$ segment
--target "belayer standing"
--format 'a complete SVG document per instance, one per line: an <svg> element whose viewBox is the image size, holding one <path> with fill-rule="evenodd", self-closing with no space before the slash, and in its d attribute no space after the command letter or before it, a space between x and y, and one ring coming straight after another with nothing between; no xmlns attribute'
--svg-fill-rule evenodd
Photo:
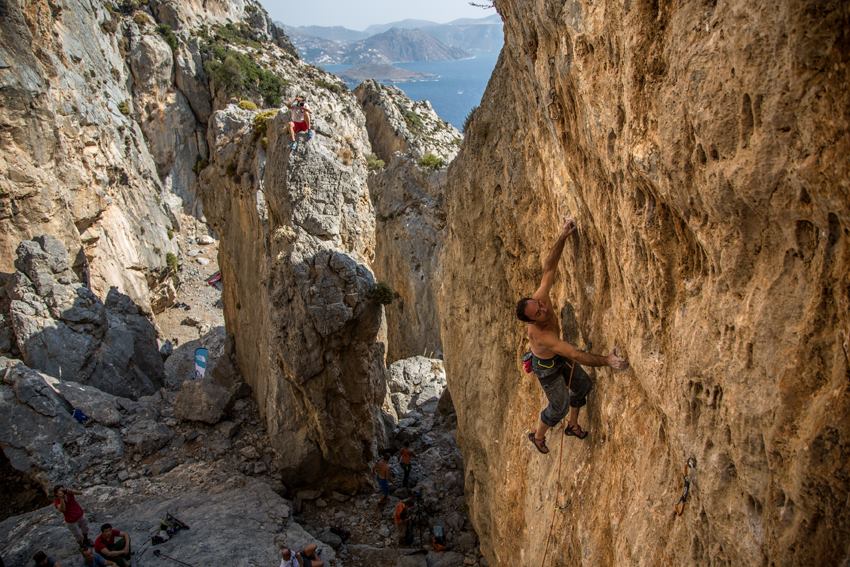
<svg viewBox="0 0 850 567"><path fill-rule="evenodd" d="M289 104L290 116L289 129L291 141L289 149L294 150L298 147L296 136L299 132L306 132L308 142L313 136L313 131L311 127L311 116L312 112L306 104L306 98L302 95L297 95Z"/></svg>
<svg viewBox="0 0 850 567"><path fill-rule="evenodd" d="M536 431L528 433L528 438L538 451L545 454L549 452L545 439L546 432L557 425L567 414L569 407L569 418L564 433L582 440L589 434L578 424L579 409L586 404L586 396L592 389L593 385L590 378L579 364L596 367L608 366L616 370L628 369L628 361L613 352L604 356L580 351L573 345L561 339L559 322L549 296L559 261L567 239L577 228L573 218L567 218L558 239L543 264L543 276L539 286L532 296L521 298L516 304L516 318L526 323L528 337L531 350L530 355L531 368L537 377L549 403L541 413Z"/></svg>
<svg viewBox="0 0 850 567"><path fill-rule="evenodd" d="M389 482L392 475L387 458L386 454L382 453L380 458L373 467L373 473L375 474L382 496L378 503L379 506L383 505L386 501L389 495L390 489Z"/></svg>
<svg viewBox="0 0 850 567"><path fill-rule="evenodd" d="M402 448L399 453L399 461L403 471L403 478L402 485L406 488L408 487L409 479L412 466L411 460L414 454L412 450L409 447L409 442L405 441Z"/></svg>

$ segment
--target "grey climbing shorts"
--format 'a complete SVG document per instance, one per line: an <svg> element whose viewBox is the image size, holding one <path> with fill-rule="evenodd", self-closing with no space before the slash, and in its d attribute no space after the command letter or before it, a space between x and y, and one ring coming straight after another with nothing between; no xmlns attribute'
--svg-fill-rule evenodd
<svg viewBox="0 0 850 567"><path fill-rule="evenodd" d="M561 357L548 360L541 360L534 356L533 363L533 369L549 402L540 415L541 421L549 427L555 427L566 415L570 406L579 408L586 405L586 398L592 389L593 384L589 376L579 365ZM570 374L573 363L575 367L569 389L566 385L570 379ZM546 366L554 362L554 366Z"/></svg>

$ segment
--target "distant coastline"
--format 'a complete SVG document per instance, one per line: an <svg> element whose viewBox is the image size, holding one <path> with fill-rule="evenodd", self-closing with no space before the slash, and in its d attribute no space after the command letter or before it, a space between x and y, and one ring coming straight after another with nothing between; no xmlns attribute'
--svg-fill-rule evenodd
<svg viewBox="0 0 850 567"><path fill-rule="evenodd" d="M349 82L359 82L369 79L374 79L383 82L403 82L420 81L437 80L440 76L430 73L426 73L409 70L387 64L369 64L352 67L338 73L343 79Z"/></svg>
<svg viewBox="0 0 850 567"><path fill-rule="evenodd" d="M408 72L431 76L426 79L397 80L376 78L380 82L392 84L401 89L413 100L429 100L440 117L461 129L468 114L480 101L498 58L499 52L477 53L474 57L450 61L410 62L399 62L389 66ZM320 67L341 77L352 90L365 79L349 77L349 70L355 66L344 64L327 64Z"/></svg>

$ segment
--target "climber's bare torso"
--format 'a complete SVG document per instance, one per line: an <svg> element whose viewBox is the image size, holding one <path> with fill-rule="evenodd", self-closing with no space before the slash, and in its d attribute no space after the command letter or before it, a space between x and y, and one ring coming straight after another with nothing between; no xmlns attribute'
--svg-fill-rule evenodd
<svg viewBox="0 0 850 567"><path fill-rule="evenodd" d="M546 318L526 325L530 348L533 354L539 358L544 359L549 359L554 357L557 353L548 346L560 339L560 327L554 310L549 299L548 294L539 291L532 296L533 303L532 308L539 309L541 313Z"/></svg>

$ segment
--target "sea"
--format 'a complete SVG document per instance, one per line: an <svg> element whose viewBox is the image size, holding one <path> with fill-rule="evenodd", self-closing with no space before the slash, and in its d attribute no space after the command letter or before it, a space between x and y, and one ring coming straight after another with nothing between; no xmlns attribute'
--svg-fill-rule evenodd
<svg viewBox="0 0 850 567"><path fill-rule="evenodd" d="M480 101L498 58L498 52L479 54L471 58L449 61L394 63L395 66L413 71L435 75L437 78L431 80L390 83L404 91L407 96L414 100L429 100L437 113L441 118L461 130L467 115ZM337 74L348 69L351 65L336 64L320 66L326 71ZM348 82L349 89L357 86L358 82Z"/></svg>

